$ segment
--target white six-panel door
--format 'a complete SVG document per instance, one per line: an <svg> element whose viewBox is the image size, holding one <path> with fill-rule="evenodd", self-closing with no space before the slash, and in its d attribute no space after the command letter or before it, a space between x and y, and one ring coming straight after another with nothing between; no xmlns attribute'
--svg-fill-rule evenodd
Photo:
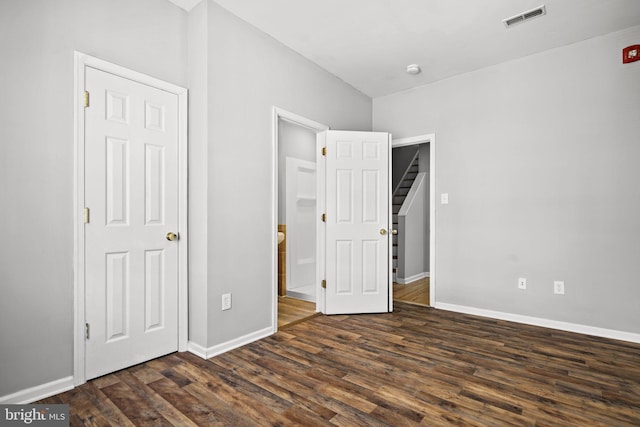
<svg viewBox="0 0 640 427"><path fill-rule="evenodd" d="M370 313L390 311L389 266L390 260L389 213L389 163L390 137L389 133L375 132L326 131L326 190L325 201L326 205L325 310L325 314Z"/></svg>
<svg viewBox="0 0 640 427"><path fill-rule="evenodd" d="M85 109L85 203L90 210L89 221L85 226L85 315L89 330L85 346L85 376L89 379L175 351L178 347L178 242L166 240L167 233L178 231L178 100L177 95L88 67L85 76L85 86L90 95L90 106Z"/></svg>

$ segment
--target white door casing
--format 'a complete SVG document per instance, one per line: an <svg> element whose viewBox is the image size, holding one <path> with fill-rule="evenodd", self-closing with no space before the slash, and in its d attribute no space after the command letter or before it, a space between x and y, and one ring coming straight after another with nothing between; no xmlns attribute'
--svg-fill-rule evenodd
<svg viewBox="0 0 640 427"><path fill-rule="evenodd" d="M277 273L278 251L277 233L278 219L278 170L282 165L278 165L278 153L279 121L283 120L310 130L318 135L330 127L275 106L272 109L272 137L271 141L272 169L272 179L271 183L273 195L271 209L271 222L273 228L271 250L271 260L272 270L271 274L272 300L272 327L273 333L277 332L278 318L278 280ZM318 297L321 293L320 282L325 270L321 270L324 266L324 229L316 221L316 255L317 259L316 274L316 311L323 311L324 299ZM317 160L317 175L316 179L318 195L316 217L317 219L320 210L324 207L322 198L319 196L325 193L320 189L324 187L324 168ZM320 159L319 149L320 137L316 141L318 153L317 159Z"/></svg>
<svg viewBox="0 0 640 427"><path fill-rule="evenodd" d="M75 383L80 384L86 380L186 347L186 90L111 64L76 53L76 94L83 88L89 92L89 107L77 111L77 181L76 212L89 207L89 222L82 225L81 215L77 215L76 265L76 328L80 330L75 339ZM166 237L168 232L177 233L179 240L170 242Z"/></svg>
<svg viewBox="0 0 640 427"><path fill-rule="evenodd" d="M325 197L326 223L325 275L326 279L325 314L370 313L392 311L390 264L390 211L389 196L390 192L389 169L391 140L389 133L375 132L327 131L323 135L326 145L325 167L326 179Z"/></svg>
<svg viewBox="0 0 640 427"><path fill-rule="evenodd" d="M315 295L316 273L316 202L317 198L316 177L316 163L304 160L286 157L286 220L287 248L286 252L287 260L287 291L307 287L311 289L311 293ZM315 303L315 297L311 300Z"/></svg>

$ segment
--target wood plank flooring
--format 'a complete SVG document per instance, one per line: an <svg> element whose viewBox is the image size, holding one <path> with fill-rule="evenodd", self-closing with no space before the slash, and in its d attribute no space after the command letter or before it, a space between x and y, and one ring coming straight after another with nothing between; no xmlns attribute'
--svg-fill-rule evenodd
<svg viewBox="0 0 640 427"><path fill-rule="evenodd" d="M316 312L316 304L314 303L284 296L278 296L278 328L279 330L320 314Z"/></svg>
<svg viewBox="0 0 640 427"><path fill-rule="evenodd" d="M393 283L393 297L394 301L398 301L417 304L427 306L430 304L430 283L428 277L406 284Z"/></svg>
<svg viewBox="0 0 640 427"><path fill-rule="evenodd" d="M275 335L208 360L203 360L189 353L175 353L89 382L68 392L46 399L42 403L69 403L71 407L71 425L120 426L323 426L327 425L358 426L640 426L640 345L397 303L395 313L373 315L319 316L295 325Z"/></svg>

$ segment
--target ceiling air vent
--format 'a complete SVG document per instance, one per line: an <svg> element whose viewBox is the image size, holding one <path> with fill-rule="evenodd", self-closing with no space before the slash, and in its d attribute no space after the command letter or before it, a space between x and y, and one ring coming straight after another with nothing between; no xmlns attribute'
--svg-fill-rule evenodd
<svg viewBox="0 0 640 427"><path fill-rule="evenodd" d="M546 14L546 9L544 5L543 5L536 8L522 13L505 19L502 21L507 29L512 26L526 21Z"/></svg>

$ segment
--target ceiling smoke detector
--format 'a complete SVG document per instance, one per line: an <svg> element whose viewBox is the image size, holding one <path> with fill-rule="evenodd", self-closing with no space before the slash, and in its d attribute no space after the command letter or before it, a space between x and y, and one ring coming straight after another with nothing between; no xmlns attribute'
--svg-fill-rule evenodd
<svg viewBox="0 0 640 427"><path fill-rule="evenodd" d="M408 74L415 75L420 73L421 72L421 68L416 64L410 64L412 65L408 65L406 70Z"/></svg>
<svg viewBox="0 0 640 427"><path fill-rule="evenodd" d="M544 4L538 7L511 17L507 18L502 21L507 29L512 26L529 20L546 14L546 8Z"/></svg>

